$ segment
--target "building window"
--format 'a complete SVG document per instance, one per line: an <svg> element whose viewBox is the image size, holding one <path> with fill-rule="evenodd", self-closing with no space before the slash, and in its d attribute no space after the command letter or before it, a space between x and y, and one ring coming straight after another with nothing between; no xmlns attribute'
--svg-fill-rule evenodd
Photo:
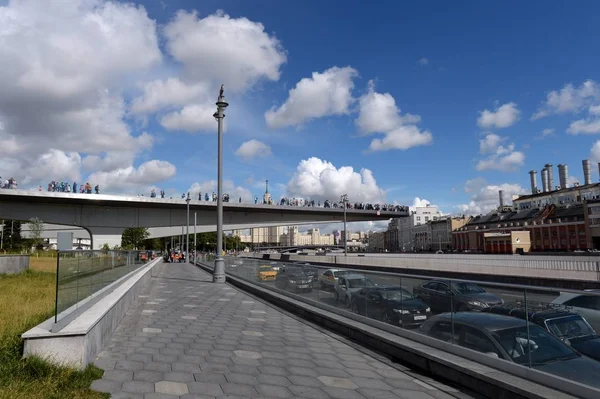
<svg viewBox="0 0 600 399"><path fill-rule="evenodd" d="M425 216L425 221L429 221L429 217L427 216Z"/></svg>
<svg viewBox="0 0 600 399"><path fill-rule="evenodd" d="M420 215L419 217L418 215L416 218L417 221L420 221L421 219Z"/></svg>

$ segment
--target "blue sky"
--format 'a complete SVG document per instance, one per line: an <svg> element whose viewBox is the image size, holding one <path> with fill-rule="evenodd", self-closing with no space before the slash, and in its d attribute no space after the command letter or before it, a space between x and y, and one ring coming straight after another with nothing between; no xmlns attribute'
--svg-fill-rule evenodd
<svg viewBox="0 0 600 399"><path fill-rule="evenodd" d="M540 170L545 163L568 163L572 180L581 181L581 159L600 161L599 123L600 86L597 29L598 2L506 2L379 1L370 5L363 1L156 1L140 1L155 29L154 39L121 32L120 37L132 43L129 53L98 45L119 57L107 61L137 57L117 71L103 71L104 76L118 75L118 88L112 80L102 84L113 93L118 90L123 104L116 129L127 129L127 140L147 133L150 143L141 138L124 151L95 141L85 148L58 144L51 156L38 151L35 172L29 173L27 164L13 173L32 186L77 167L77 174L67 173L67 177L100 181L108 191L144 191L154 186L177 194L189 189L212 190L210 181L216 179L216 122L208 121L184 130L180 115L168 122L163 118L190 105L208 107L216 101L218 84L223 83L229 103L224 149L225 178L234 182L231 191L247 197L263 194L264 179L269 179L273 196L301 196L307 191L312 198L327 198L348 191L350 199L418 204L424 199L440 206L445 213L483 213L495 205L500 187L510 194L529 192L529 169ZM144 84L178 78L181 83L176 101L135 111L134 103L144 101ZM0 128L0 145L25 138L7 116L11 108L0 98L0 124L4 115L4 138ZM391 101L400 111L360 124L369 101ZM272 123L266 123L265 112L283 105L300 80L310 79L297 99L301 105L287 103L287 111ZM220 41L203 27L208 16L215 18L213 27L235 39L222 52L222 67L218 62ZM93 7L81 6L69 17L83 20L91 14L105 17L101 1ZM239 146L252 139L262 142L252 158L236 155ZM328 102L331 90L320 91L318 76L332 78L340 91ZM364 181L370 179L338 168L369 169L377 183ZM397 138L370 148L372 141L393 135ZM141 9L120 9L122 21ZM245 37L232 32L243 25L250 28ZM22 14L40 12L36 18L45 18L40 10L20 9ZM317 101L324 101L324 107L306 111ZM183 90L205 84L186 97ZM25 56L21 65L24 72L31 68ZM336 173L319 176L325 168L334 168ZM81 31L63 32L64 37L81 35ZM174 16L183 9L188 20ZM314 161L299 165L312 157L332 164ZM159 90L154 94L164 99L168 94ZM116 136L109 141L119 142L126 136ZM54 166L64 160L70 168ZM40 169L51 170L51 175L40 173ZM27 153L15 151L15 159ZM42 52L44 43L33 47Z"/></svg>

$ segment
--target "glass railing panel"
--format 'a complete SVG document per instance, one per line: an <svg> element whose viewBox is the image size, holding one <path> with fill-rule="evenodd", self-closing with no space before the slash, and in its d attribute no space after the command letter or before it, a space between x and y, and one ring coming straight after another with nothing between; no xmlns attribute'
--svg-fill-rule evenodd
<svg viewBox="0 0 600 399"><path fill-rule="evenodd" d="M131 272L143 266L149 259L147 251L59 251L58 256L55 314L55 321L59 322L61 313L84 300L93 296L101 290Z"/></svg>

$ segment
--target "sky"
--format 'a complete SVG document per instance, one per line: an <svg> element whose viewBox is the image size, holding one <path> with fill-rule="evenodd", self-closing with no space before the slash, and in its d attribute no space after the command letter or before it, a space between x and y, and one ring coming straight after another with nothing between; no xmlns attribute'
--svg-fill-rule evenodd
<svg viewBox="0 0 600 399"><path fill-rule="evenodd" d="M600 58L597 22L600 2L506 1L502 2L376 1L376 5L362 1L190 0L111 2L99 0L0 1L0 176L16 178L21 188L47 187L50 180L97 184L104 193L149 195L150 189L165 190L168 196L216 191L217 124L213 116L221 83L227 100L223 151L225 192L248 203L264 193L266 179L273 197L336 199L346 192L351 202L392 203L415 206L431 202L447 214L481 214L497 206L500 188L507 196L530 193L528 170L540 170L547 163L569 165L570 183L582 180L581 159L600 160ZM598 182L598 171L594 166L592 178ZM381 228L385 221L368 225Z"/></svg>

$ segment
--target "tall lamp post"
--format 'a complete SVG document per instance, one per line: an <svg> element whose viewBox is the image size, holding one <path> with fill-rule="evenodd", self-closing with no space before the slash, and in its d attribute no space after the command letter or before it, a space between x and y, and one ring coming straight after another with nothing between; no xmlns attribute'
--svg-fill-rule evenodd
<svg viewBox="0 0 600 399"><path fill-rule="evenodd" d="M197 241L197 235L196 231L197 219L197 212L194 212L194 263L196 263Z"/></svg>
<svg viewBox="0 0 600 399"><path fill-rule="evenodd" d="M187 205L186 220L186 259L188 263L190 262L189 241L189 223L190 219L189 210L189 206L191 198L190 197L190 193L188 192L186 200Z"/></svg>
<svg viewBox="0 0 600 399"><path fill-rule="evenodd" d="M344 256L347 256L347 236L346 221L347 223L346 216L346 207L348 200L348 195L344 193L341 197L341 201L343 205L344 213Z"/></svg>
<svg viewBox="0 0 600 399"><path fill-rule="evenodd" d="M224 260L222 255L223 241L223 200L222 195L223 161L223 120L225 116L224 112L229 104L225 101L224 92L224 87L222 84L217 103L216 101L217 111L213 115L218 123L218 168L217 191L218 195L217 202L217 243L216 247L217 251L214 270L213 279L213 283L225 283L225 273Z"/></svg>

